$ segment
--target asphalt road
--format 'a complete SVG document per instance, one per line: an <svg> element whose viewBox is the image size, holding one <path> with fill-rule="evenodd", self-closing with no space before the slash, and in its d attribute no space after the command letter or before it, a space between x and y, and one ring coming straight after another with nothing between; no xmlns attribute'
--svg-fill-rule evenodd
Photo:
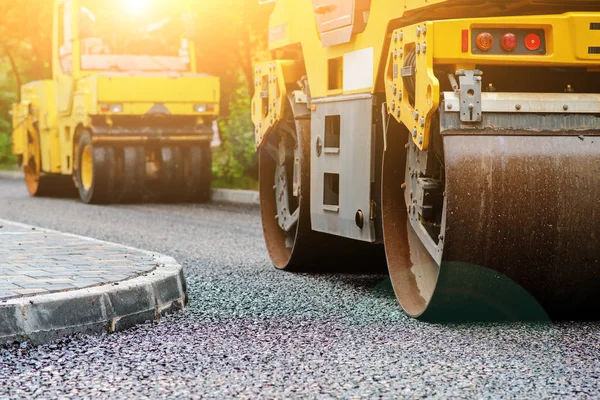
<svg viewBox="0 0 600 400"><path fill-rule="evenodd" d="M467 398L600 398L600 323L523 324L519 323L440 325L414 321L405 316L397 304L386 275L302 275L276 271L271 267L263 241L258 208L227 205L174 205L152 204L102 207L84 205L73 199L31 199L20 181L0 181L0 217L160 252L175 257L185 268L190 297L189 309L180 314L112 336L68 338L42 347L20 346L0 349L0 398L39 396L45 398L85 397L276 398L396 398L400 397Z"/></svg>

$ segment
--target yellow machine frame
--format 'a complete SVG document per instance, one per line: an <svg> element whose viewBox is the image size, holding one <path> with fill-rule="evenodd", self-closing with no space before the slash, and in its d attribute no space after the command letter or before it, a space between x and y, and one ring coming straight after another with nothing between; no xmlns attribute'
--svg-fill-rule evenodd
<svg viewBox="0 0 600 400"><path fill-rule="evenodd" d="M40 141L41 173L71 175L76 164L78 137L85 128L93 132L92 116L100 117L111 127L114 115L143 116L157 103L163 105L172 115L197 117L197 125L213 119L219 112L219 100L220 88L218 78L197 73L194 39L187 37L190 62L188 72L174 76L146 76L142 73L130 73L121 76L103 71L83 70L81 66L81 41L77 34L72 37L72 73L62 71L58 48L60 16L58 11L68 7L72 10L80 10L80 0L55 0L52 61L53 69L53 79L28 83L21 88L22 102L13 106L13 153L26 160L30 157L27 144L28 136L27 131L35 128L39 131ZM138 132L105 138L95 135L93 140L113 142L126 141L143 143L151 138ZM161 136L160 141L196 141L197 136ZM71 32L79 32L79 12L70 12ZM100 109L101 104L119 104L123 109L117 113ZM202 111L194 110L194 104L210 104L212 108Z"/></svg>
<svg viewBox="0 0 600 400"><path fill-rule="evenodd" d="M297 55L297 59L277 60L257 64L252 116L256 127L256 142L260 145L268 133L281 119L283 101L287 92L284 86L294 84L301 75L308 75L311 98L321 98L345 94L386 92L388 113L413 133L413 140L419 149L428 150L431 119L439 106L440 85L432 70L437 65L450 65L457 69L472 69L477 65L584 66L594 69L599 69L600 54L588 54L588 46L600 43L600 31L590 31L587 27L599 17L597 13L569 13L558 15L547 15L458 19L419 22L394 29L390 27L415 20L433 10L447 18L461 14L461 6L448 7L444 12L445 3L450 4L452 0L410 0L391 2L373 0L366 28L363 32L356 34L348 42L333 46L323 46L315 24L308 30L305 21L313 21L315 12L313 1L277 1L274 7L269 24L269 46L273 54L284 53ZM546 33L547 51L546 55L476 54L461 51L462 33L465 29L469 32L478 27L495 28L514 27L543 29ZM334 68L340 68L343 77L343 62L337 64L332 60L342 60L346 55L361 49L372 49L372 83L361 89L347 90L340 88L330 89L328 78ZM404 87L400 75L394 78L393 71L408 53L414 48L418 48L416 102L414 106L410 105L406 96L402 97ZM269 96L269 110L261 110L260 104L267 92ZM294 72L284 74L280 65L285 65ZM529 2L523 1L512 5L515 9ZM478 6L464 4L473 12Z"/></svg>

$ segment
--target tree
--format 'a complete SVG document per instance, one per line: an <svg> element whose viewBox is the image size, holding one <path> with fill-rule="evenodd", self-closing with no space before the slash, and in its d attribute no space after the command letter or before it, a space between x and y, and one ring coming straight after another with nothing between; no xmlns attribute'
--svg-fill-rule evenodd
<svg viewBox="0 0 600 400"><path fill-rule="evenodd" d="M10 65L14 84L13 90L17 90L21 84L31 80L46 79L51 76L51 56L52 20L52 1L35 2L24 0L0 0L0 13L3 17L0 27L0 57L4 56Z"/></svg>
<svg viewBox="0 0 600 400"><path fill-rule="evenodd" d="M227 1L210 2L200 1L196 3L195 13L197 17L196 41L198 52L199 68L205 72L220 76L222 84L223 104L227 109L230 99L234 97L240 82L237 77L242 74L245 80L244 85L248 88L253 88L253 64L264 52L267 42L268 8L260 6L257 0L225 0Z"/></svg>
<svg viewBox="0 0 600 400"><path fill-rule="evenodd" d="M268 20L270 8L259 5L257 0L229 0L216 2L198 2L196 7L197 23L196 41L198 50L199 70L221 77L221 118L222 146L215 154L213 170L216 177L230 182L242 181L246 178L256 179L258 167L253 128L250 118L250 108L254 77L253 66L256 60L264 59L267 45Z"/></svg>
<svg viewBox="0 0 600 400"><path fill-rule="evenodd" d="M14 163L14 158L11 153L10 141L12 128L10 112L11 104L19 99L20 86L28 81L46 78L50 77L52 5L52 1L0 0L0 15L2 19L0 23L0 69L6 72L6 79L0 83L0 164L9 164Z"/></svg>

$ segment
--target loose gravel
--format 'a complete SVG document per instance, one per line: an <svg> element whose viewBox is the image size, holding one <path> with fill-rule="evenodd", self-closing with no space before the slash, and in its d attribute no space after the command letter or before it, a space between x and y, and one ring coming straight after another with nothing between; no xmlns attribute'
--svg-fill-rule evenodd
<svg viewBox="0 0 600 400"><path fill-rule="evenodd" d="M405 317L397 304L386 275L312 275L278 272L271 267L263 241L257 208L215 204L201 205L169 205L153 204L102 207L82 205L73 199L29 199L21 182L0 181L0 217L157 251L174 257L184 265L191 303L185 312L114 335L69 337L37 348L25 343L0 348L0 398L134 398L396 398L400 397L465 398L600 398L600 323L592 322L545 324L510 323L443 325L418 322Z"/></svg>

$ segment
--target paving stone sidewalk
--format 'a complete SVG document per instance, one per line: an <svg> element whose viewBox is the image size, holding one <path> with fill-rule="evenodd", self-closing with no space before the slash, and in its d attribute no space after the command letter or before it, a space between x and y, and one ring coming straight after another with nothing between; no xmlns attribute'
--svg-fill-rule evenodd
<svg viewBox="0 0 600 400"><path fill-rule="evenodd" d="M134 251L127 248L58 233L12 225L3 226L0 222L0 301L11 298L78 289L116 282L136 277L156 269L156 261L151 255Z"/></svg>
<svg viewBox="0 0 600 400"><path fill-rule="evenodd" d="M118 331L149 320L153 320L184 307L187 301L186 286L181 266L174 259L159 254L93 239L0 220L0 342L30 340L40 343L65 335L79 332L92 333Z"/></svg>

